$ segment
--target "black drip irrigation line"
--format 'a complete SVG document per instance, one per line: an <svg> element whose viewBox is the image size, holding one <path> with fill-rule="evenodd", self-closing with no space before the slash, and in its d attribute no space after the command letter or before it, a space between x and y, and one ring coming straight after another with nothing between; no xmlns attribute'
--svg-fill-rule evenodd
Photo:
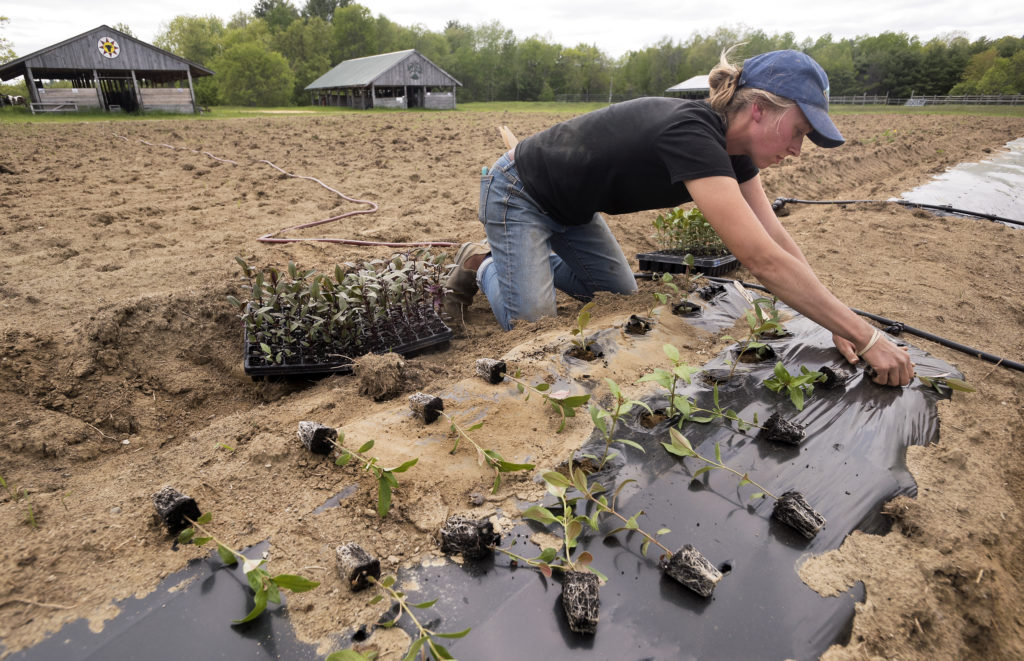
<svg viewBox="0 0 1024 661"><path fill-rule="evenodd" d="M929 209L966 216L976 217L993 221L1024 227L1024 221L1005 218L996 215L959 209L946 205L937 205L913 202L905 200L826 200L816 201L791 198L777 198L772 204L773 210L778 211L788 203L811 204L832 204L836 205L853 204L896 204L904 207Z"/></svg>
<svg viewBox="0 0 1024 661"><path fill-rule="evenodd" d="M851 308L855 313L873 320L885 326L884 330L894 335L898 335L904 332L926 339L941 345L964 353L999 366L1006 367L1017 371L1024 372L1024 364L988 353L966 345L953 341L896 321L871 313ZM728 284L734 282L739 282L745 288L758 290L771 294L771 291L762 285L738 281L726 278L707 276L701 276L708 280L719 283ZM642 272L633 274L638 279L652 279L657 275L653 273Z"/></svg>

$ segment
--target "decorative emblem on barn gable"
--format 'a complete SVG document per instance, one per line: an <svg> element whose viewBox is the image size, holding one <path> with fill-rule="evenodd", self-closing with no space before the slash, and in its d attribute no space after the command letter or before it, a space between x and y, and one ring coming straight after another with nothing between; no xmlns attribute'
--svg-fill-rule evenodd
<svg viewBox="0 0 1024 661"><path fill-rule="evenodd" d="M120 50L118 43L115 40L105 36L98 41L98 47L100 52L105 58L112 59L118 57Z"/></svg>
<svg viewBox="0 0 1024 661"><path fill-rule="evenodd" d="M418 80L422 71L422 63L418 61L411 61L407 67L407 70L412 80Z"/></svg>

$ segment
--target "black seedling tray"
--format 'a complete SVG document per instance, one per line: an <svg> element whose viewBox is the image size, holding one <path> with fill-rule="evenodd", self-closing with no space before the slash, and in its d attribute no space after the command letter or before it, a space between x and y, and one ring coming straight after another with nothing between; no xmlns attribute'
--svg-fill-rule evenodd
<svg viewBox="0 0 1024 661"><path fill-rule="evenodd" d="M637 255L640 271L678 273L685 273L687 268L685 261L685 253L679 254L675 252L657 251L648 253L641 253ZM694 257L693 270L708 276L718 276L731 272L741 265L733 254L717 257Z"/></svg>
<svg viewBox="0 0 1024 661"><path fill-rule="evenodd" d="M436 314L428 323L426 329L418 333L409 330L388 340L365 343L362 347L339 346L331 352L338 358L319 361L305 357L297 357L283 364L267 364L263 359L259 346L244 339L245 332L243 327L244 357L244 372L254 379L269 377L276 378L318 378L334 374L352 374L354 358L369 353L381 353L394 352L408 358L428 351L446 348L454 333Z"/></svg>

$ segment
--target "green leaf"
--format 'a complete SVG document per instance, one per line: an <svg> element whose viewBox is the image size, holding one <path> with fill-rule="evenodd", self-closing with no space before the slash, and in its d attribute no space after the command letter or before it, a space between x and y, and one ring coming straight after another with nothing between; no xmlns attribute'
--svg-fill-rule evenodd
<svg viewBox="0 0 1024 661"><path fill-rule="evenodd" d="M366 656L353 650L348 649L335 652L326 657L324 661L374 661L377 657L376 652L370 652L371 656Z"/></svg>
<svg viewBox="0 0 1024 661"><path fill-rule="evenodd" d="M562 474L555 471L547 471L542 475L542 479L549 484L562 488L566 488L573 486L569 479L568 479Z"/></svg>
<svg viewBox="0 0 1024 661"><path fill-rule="evenodd" d="M267 594L267 598L270 603L281 604L281 596L279 588L271 579L266 586Z"/></svg>
<svg viewBox="0 0 1024 661"><path fill-rule="evenodd" d="M646 451L642 445L637 442L627 439L616 439L616 441L625 445L632 447L641 451L645 453Z"/></svg>
<svg viewBox="0 0 1024 661"><path fill-rule="evenodd" d="M189 544L192 540L196 532L194 528L189 527L181 531L178 536L177 541L180 544Z"/></svg>
<svg viewBox="0 0 1024 661"><path fill-rule="evenodd" d="M672 532L671 531L671 530L667 528L661 528L655 533L657 537L658 536Z"/></svg>
<svg viewBox="0 0 1024 661"><path fill-rule="evenodd" d="M353 455L346 451L343 451L337 458L334 463L338 466L345 466L350 462L353 457Z"/></svg>
<svg viewBox="0 0 1024 661"><path fill-rule="evenodd" d="M549 563L555 560L557 556L557 550L547 546L535 560L544 563Z"/></svg>
<svg viewBox="0 0 1024 661"><path fill-rule="evenodd" d="M588 493L588 480L583 470L578 467L572 468L572 482L574 487L581 493Z"/></svg>
<svg viewBox="0 0 1024 661"><path fill-rule="evenodd" d="M280 574L270 579L279 587L296 593L308 591L313 589L319 586L319 582L310 580L298 575L284 574Z"/></svg>
<svg viewBox="0 0 1024 661"><path fill-rule="evenodd" d="M218 544L217 548L217 552L222 562L227 565L233 565L237 563L237 558L233 552L225 546Z"/></svg>
<svg viewBox="0 0 1024 661"><path fill-rule="evenodd" d="M413 466L418 462L418 457L403 463L397 467L390 469L384 469L388 472L393 473L401 473L406 471Z"/></svg>
<svg viewBox="0 0 1024 661"><path fill-rule="evenodd" d="M382 519L386 517L390 509L391 503L391 486L383 475L378 480L378 499L377 510L378 516Z"/></svg>
<svg viewBox="0 0 1024 661"><path fill-rule="evenodd" d="M448 639L456 639L464 637L471 631L471 628L468 628L462 631L450 633L439 633L435 634L436 636Z"/></svg>
<svg viewBox="0 0 1024 661"><path fill-rule="evenodd" d="M431 640L430 647L431 651L440 659L447 660L454 660L454 658L446 648L439 644Z"/></svg>
<svg viewBox="0 0 1024 661"><path fill-rule="evenodd" d="M646 556L650 543L650 539L645 539L641 546L641 552L643 556Z"/></svg>
<svg viewBox="0 0 1024 661"><path fill-rule="evenodd" d="M706 465L695 471L693 475L693 479L697 479L701 475L715 469L715 467L710 465Z"/></svg>
<svg viewBox="0 0 1024 661"><path fill-rule="evenodd" d="M539 392L546 392L550 387L550 383L542 382L532 387Z"/></svg>
<svg viewBox="0 0 1024 661"><path fill-rule="evenodd" d="M572 520L567 527L566 525L565 533L567 540L571 542L577 538L582 531L582 524L577 520Z"/></svg>
<svg viewBox="0 0 1024 661"><path fill-rule="evenodd" d="M946 385L952 389L963 392L976 392L976 389L969 385L964 381L960 379L952 377L946 377L944 380Z"/></svg>
<svg viewBox="0 0 1024 661"><path fill-rule="evenodd" d="M411 645L405 657L403 657L403 661L414 661L416 655L420 649L428 640L428 636L421 636Z"/></svg>
<svg viewBox="0 0 1024 661"><path fill-rule="evenodd" d="M204 537L195 537L192 541L193 544L197 546L201 546L213 539L212 537L208 536Z"/></svg>
<svg viewBox="0 0 1024 661"><path fill-rule="evenodd" d="M751 494L750 498L751 500L763 498L765 497L765 493L761 492L756 492L752 494Z"/></svg>
<svg viewBox="0 0 1024 661"><path fill-rule="evenodd" d="M722 464L722 459L720 445L719 443L716 443L714 447L715 451L715 459L717 463Z"/></svg>
<svg viewBox="0 0 1024 661"><path fill-rule="evenodd" d="M358 453L362 454L367 452L374 447L375 441L371 439L362 445L357 451Z"/></svg>
<svg viewBox="0 0 1024 661"><path fill-rule="evenodd" d="M430 601L417 604L411 604L412 607L421 609L425 609L430 607L434 605L439 599L435 599Z"/></svg>
<svg viewBox="0 0 1024 661"><path fill-rule="evenodd" d="M676 347L671 344L666 343L663 347L663 351L670 361L674 363L678 363L680 356L679 351Z"/></svg>
<svg viewBox="0 0 1024 661"><path fill-rule="evenodd" d="M780 382L784 383L788 383L791 379L790 375L786 369L781 361L778 361L774 367L773 371L776 377Z"/></svg>
<svg viewBox="0 0 1024 661"><path fill-rule="evenodd" d="M386 588L390 587L394 585L396 581L396 577L392 575L389 575L379 582Z"/></svg>
<svg viewBox="0 0 1024 661"><path fill-rule="evenodd" d="M789 391L790 398L797 410L802 410L804 406L804 394L802 390L798 388L791 388Z"/></svg>
<svg viewBox="0 0 1024 661"><path fill-rule="evenodd" d="M559 519L548 509L540 506L531 506L522 512L522 518L536 521L545 525L549 525L558 522Z"/></svg>
<svg viewBox="0 0 1024 661"><path fill-rule="evenodd" d="M239 620L234 620L232 624L240 624L248 622L254 619L265 611L267 604L268 592L261 589L254 592L254 607L245 617Z"/></svg>

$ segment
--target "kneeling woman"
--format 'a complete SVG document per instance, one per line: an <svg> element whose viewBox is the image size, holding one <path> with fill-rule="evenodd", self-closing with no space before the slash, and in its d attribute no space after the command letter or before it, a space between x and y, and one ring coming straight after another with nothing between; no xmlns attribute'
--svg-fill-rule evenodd
<svg viewBox="0 0 1024 661"><path fill-rule="evenodd" d="M706 102L653 97L613 105L559 124L524 140L498 160L481 181L480 212L488 244L465 244L456 256L457 266L449 281L453 302L468 304L480 286L501 325L508 331L516 320L534 320L556 314L555 289L585 301L598 291L633 293L637 289L630 265L599 211L616 214L673 207L693 200L730 250L777 298L832 332L837 349L853 364L862 356L877 372L875 382L895 386L908 384L914 373L908 354L891 343L836 298L818 280L797 245L780 224L763 189L758 171L800 153L804 137L823 147L837 147L845 141L828 115L828 81L825 72L807 54L786 50L757 55L736 68L723 57L708 77L712 94Z"/></svg>

